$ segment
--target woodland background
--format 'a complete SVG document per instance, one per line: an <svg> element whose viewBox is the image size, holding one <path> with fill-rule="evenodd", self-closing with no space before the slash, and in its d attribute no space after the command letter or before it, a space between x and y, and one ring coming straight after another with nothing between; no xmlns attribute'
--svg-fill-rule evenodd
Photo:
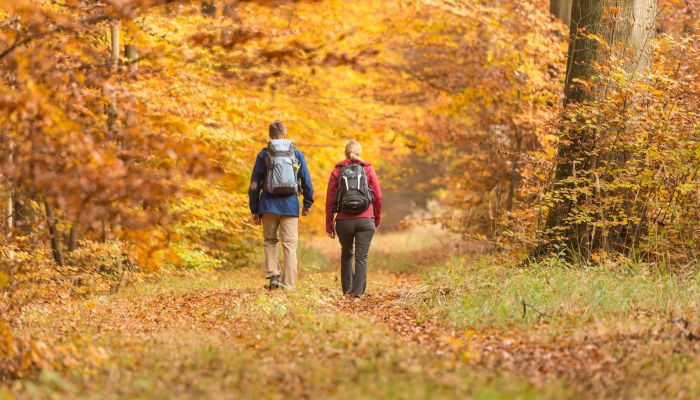
<svg viewBox="0 0 700 400"><path fill-rule="evenodd" d="M307 245L301 256L330 280L334 253L321 240L326 179L348 139L358 139L380 174L386 194L386 243L377 250L392 257L376 262L390 289L397 278L403 287L396 293L379 284L378 297L351 313L396 321L396 309L416 313L415 320L436 320L429 343L450 335L459 357L477 358L461 336L464 329L503 329L496 337L506 337L515 320L541 327L583 313L581 326L606 319L593 312L608 299L610 313L626 323L643 315L672 330L669 337L693 340L700 249L700 46L700 5L694 0L493 0L337 1L333 0L171 1L16 1L0 6L0 191L3 203L0 248L0 376L8 395L23 394L38 381L40 389L77 364L98 370L110 346L83 345L59 335L38 305L54 305L54 314L101 299L118 307L121 288L144 297L144 285L178 279L209 282L207 277L256 276L260 233L249 220L247 192L254 155L266 144L268 121L281 118L309 163L317 195L313 214L301 223ZM582 303L574 306L556 294L579 290ZM320 395L308 376L300 378L301 393ZM511 284L496 295L480 290L504 279ZM556 379L576 379L589 373L572 367L573 375L553 373ZM681 378L673 394L693 394ZM74 396L91 392L88 379L75 389ZM387 326L414 341L402 323ZM420 236L425 224L443 227L427 236ZM331 294L315 291L298 295L324 299ZM418 270L429 274L419 285L412 280ZM303 300L297 312L312 313Z"/></svg>

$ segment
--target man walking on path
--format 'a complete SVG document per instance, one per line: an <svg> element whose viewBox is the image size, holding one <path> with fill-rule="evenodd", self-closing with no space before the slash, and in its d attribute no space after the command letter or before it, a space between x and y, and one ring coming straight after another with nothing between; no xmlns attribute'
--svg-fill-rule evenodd
<svg viewBox="0 0 700 400"><path fill-rule="evenodd" d="M286 137L286 126L277 119L269 125L270 142L257 156L251 179L249 191L249 204L253 222L259 226L262 222L264 241L264 273L269 282L269 289L284 287L292 289L296 286L297 274L297 261L296 254L298 239L299 201L298 196L300 192L303 196L303 216L309 215L313 201L314 192L310 175L304 156ZM284 258L284 269L280 270L277 250L278 232L281 236Z"/></svg>

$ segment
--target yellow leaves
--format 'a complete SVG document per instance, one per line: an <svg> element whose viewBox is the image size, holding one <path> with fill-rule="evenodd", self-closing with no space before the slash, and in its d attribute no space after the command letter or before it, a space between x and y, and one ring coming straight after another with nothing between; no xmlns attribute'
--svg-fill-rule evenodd
<svg viewBox="0 0 700 400"><path fill-rule="evenodd" d="M165 231L163 227L155 227L146 229L123 231L122 238L128 243L129 251L135 258L139 267L152 271L164 265L165 261L177 266L182 264L182 260L172 248L168 247L168 241L177 239L177 235Z"/></svg>
<svg viewBox="0 0 700 400"><path fill-rule="evenodd" d="M588 39L598 43L603 46L607 46L607 42L605 40L602 35L594 33L590 33L585 31L580 32L582 36L588 38Z"/></svg>
<svg viewBox="0 0 700 400"><path fill-rule="evenodd" d="M6 286L10 283L11 279L10 274L9 276L6 272L0 271L0 291Z"/></svg>
<svg viewBox="0 0 700 400"><path fill-rule="evenodd" d="M2 321L0 321L0 354L5 354L9 356L12 356L14 352L13 342L14 338L10 329L8 325Z"/></svg>

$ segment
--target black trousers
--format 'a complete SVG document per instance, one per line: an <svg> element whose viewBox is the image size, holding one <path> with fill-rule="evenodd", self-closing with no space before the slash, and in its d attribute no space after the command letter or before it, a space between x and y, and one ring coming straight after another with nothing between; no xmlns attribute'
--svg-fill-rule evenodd
<svg viewBox="0 0 700 400"><path fill-rule="evenodd" d="M336 232L342 248L341 259L341 282L343 293L348 294L353 294L359 296L364 294L366 288L368 255L372 239L375 232L374 218L354 218L356 219L336 220ZM355 262L355 267L353 272L353 257Z"/></svg>

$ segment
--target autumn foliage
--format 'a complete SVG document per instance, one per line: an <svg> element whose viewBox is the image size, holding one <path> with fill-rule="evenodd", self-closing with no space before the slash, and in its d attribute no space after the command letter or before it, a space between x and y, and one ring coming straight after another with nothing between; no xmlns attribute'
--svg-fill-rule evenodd
<svg viewBox="0 0 700 400"><path fill-rule="evenodd" d="M180 269L237 268L254 264L259 233L249 220L246 194L254 155L266 144L265 126L271 119L284 119L290 136L307 157L317 192L316 204L322 204L328 173L341 158L345 139L358 139L389 188L410 212L398 212L400 204L387 206L388 216L416 222L420 215L466 237L488 242L511 262L561 256L585 265L621 257L678 270L697 266L700 244L700 53L694 2L660 1L650 69L643 74L629 74L627 53L616 53L602 37L585 29L572 30L550 15L547 3L541 0L301 1L87 1L44 2L17 0L0 6L0 216L0 381L31 376L43 368L60 368L73 350L58 351L35 338L13 336L13 324L24 305L60 295L78 297L93 293L113 293L139 277ZM580 101L566 100L567 47L579 35L612 55L591 62L591 79L576 79L576 88L591 95ZM321 206L301 226L308 234L323 230ZM416 199L431 198L432 209L418 214ZM605 17L614 19L619 10L606 7ZM569 177L555 171L572 166Z"/></svg>

